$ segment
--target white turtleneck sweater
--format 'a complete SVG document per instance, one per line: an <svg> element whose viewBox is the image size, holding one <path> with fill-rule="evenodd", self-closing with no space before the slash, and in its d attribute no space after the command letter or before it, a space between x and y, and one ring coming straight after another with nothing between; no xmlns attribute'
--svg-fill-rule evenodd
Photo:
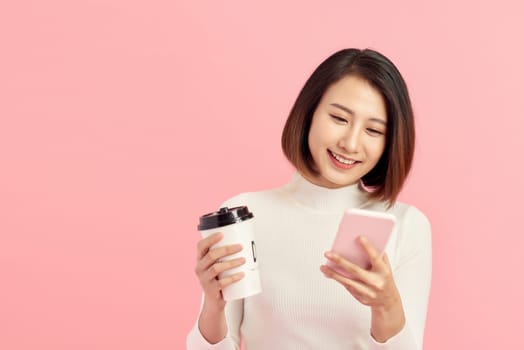
<svg viewBox="0 0 524 350"><path fill-rule="evenodd" d="M423 337L431 276L431 232L429 222L423 213L414 207L398 202L388 210L383 203L368 204L366 194L356 185L335 189L329 189L312 184L297 172L286 185L272 190L240 194L221 205L230 207L247 205L255 217L257 252L263 292L258 295L226 303L225 311L228 328L227 336L217 344L209 344L199 331L197 321L187 337L187 350L204 350L209 349L230 350L239 349L241 337L247 350L300 349L354 350L361 349L422 350ZM371 312L369 307L361 304L339 283L324 276L319 268L326 262L323 253L331 249L339 223L345 210L351 208L360 208L391 213L397 217L397 225L386 246L386 251L390 260L396 285L400 293L406 318L405 327L385 343L378 343L370 336Z"/></svg>

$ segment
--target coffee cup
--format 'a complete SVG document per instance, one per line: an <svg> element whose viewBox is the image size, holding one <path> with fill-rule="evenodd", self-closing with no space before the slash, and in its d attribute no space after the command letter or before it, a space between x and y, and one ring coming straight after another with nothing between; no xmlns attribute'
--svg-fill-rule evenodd
<svg viewBox="0 0 524 350"><path fill-rule="evenodd" d="M239 252L225 257L220 261L226 261L241 257L245 257L245 264L223 272L219 274L219 279L240 272L244 272L244 277L240 280L233 283L223 289L222 294L225 301L229 301L243 298L260 293L262 290L256 252L255 235L255 220L253 215L246 206L240 206L231 208L225 207L221 208L217 211L201 216L198 228L203 238L205 238L214 233L219 232L223 233L223 238L217 243L211 247L211 249L223 246L235 244L241 244L243 249Z"/></svg>

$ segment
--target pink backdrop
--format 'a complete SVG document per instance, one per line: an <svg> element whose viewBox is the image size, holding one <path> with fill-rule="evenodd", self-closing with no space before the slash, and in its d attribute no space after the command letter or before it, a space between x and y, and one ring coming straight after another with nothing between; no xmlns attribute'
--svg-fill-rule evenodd
<svg viewBox="0 0 524 350"><path fill-rule="evenodd" d="M199 307L200 289L193 271L198 215L216 208L223 200L239 192L269 188L287 182L292 171L280 152L280 133L294 98L310 73L328 54L345 47L373 47L392 58L408 81L417 117L418 143L414 172L400 199L417 205L430 217L433 226L434 272L424 349L524 349L521 333L524 288L520 258L524 241L520 220L524 187L517 168L524 146L522 80L524 76L523 9L519 1L441 1L431 4L417 0L384 2L332 1L319 6L300 1L252 3L248 1L167 1L94 0L2 1L0 13L0 348L13 350L40 349L182 349Z"/></svg>

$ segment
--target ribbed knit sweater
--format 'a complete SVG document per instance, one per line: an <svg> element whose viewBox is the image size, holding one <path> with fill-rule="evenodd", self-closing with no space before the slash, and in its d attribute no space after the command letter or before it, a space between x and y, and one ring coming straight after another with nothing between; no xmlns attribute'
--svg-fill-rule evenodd
<svg viewBox="0 0 524 350"><path fill-rule="evenodd" d="M242 337L246 350L303 349L349 350L366 349L414 350L422 349L423 338L431 276L431 232L430 225L425 215L413 206L398 202L388 209L384 203L369 203L365 192L357 184L336 189L324 188L311 183L297 172L285 186L265 191L244 193L234 197L221 205L231 207L245 205L255 214L257 253L263 291L258 295L226 303L225 311L228 330L226 337L217 344L209 344L199 331L197 321L187 337L187 349L192 350L204 350L208 349L231 350L238 349ZM323 253L331 249L343 212L351 207L391 213L397 217L397 225L385 248L393 270L393 276L401 297L407 322L401 331L384 343L377 343L370 334L371 320L371 308L361 304L339 283L325 277L319 269L326 261Z"/></svg>

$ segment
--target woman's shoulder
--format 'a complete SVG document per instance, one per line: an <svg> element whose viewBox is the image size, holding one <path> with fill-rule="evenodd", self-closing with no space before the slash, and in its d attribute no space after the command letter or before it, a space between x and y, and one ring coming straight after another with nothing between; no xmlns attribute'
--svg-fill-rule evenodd
<svg viewBox="0 0 524 350"><path fill-rule="evenodd" d="M423 251L425 255L431 254L432 231L429 219L424 212L414 205L409 204L397 201L389 209L385 203L374 203L366 207L366 209L384 212L394 215L396 219L395 240L395 245L398 249L395 254L399 260L401 256L411 256L417 252Z"/></svg>
<svg viewBox="0 0 524 350"><path fill-rule="evenodd" d="M423 229L426 231L430 231L430 221L425 213L420 209L414 205L403 202L397 201L392 205L389 209L385 203L374 203L370 205L365 209L367 209L389 213L395 216L398 222L404 227L413 227L419 230Z"/></svg>
<svg viewBox="0 0 524 350"><path fill-rule="evenodd" d="M398 226L398 235L399 243L408 251L416 251L423 250L426 254L430 254L432 242L432 230L430 222L428 218L424 212L414 205L401 202L397 202L391 209L397 218Z"/></svg>
<svg viewBox="0 0 524 350"><path fill-rule="evenodd" d="M249 206L256 206L263 203L272 203L279 200L283 198L283 186L273 188L264 190L245 192L240 193L229 198L223 202L222 206L233 207L246 205Z"/></svg>
<svg viewBox="0 0 524 350"><path fill-rule="evenodd" d="M414 205L401 202L396 202L393 208L397 214L400 219L420 222L429 225L429 220L426 214L420 209Z"/></svg>

